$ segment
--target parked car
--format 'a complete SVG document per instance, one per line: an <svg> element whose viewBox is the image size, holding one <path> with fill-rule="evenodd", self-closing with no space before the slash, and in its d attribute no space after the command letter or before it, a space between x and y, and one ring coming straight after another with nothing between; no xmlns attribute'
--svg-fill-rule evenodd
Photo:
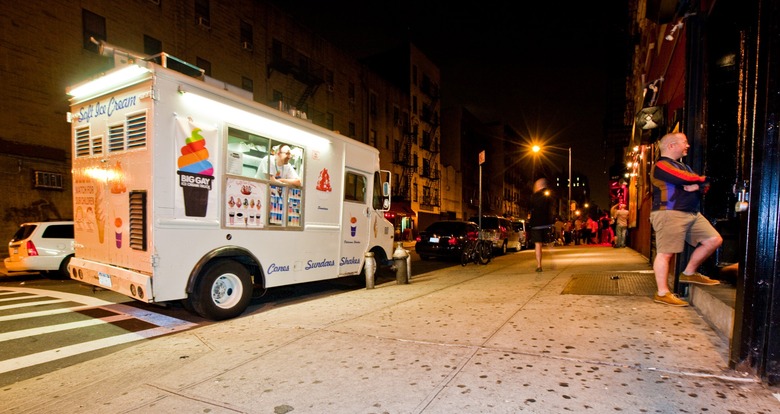
<svg viewBox="0 0 780 414"><path fill-rule="evenodd" d="M509 219L494 215L483 215L480 223L478 217L473 217L468 220L482 225L483 232L483 237L491 241L493 245L494 251L504 255L510 248L516 251L520 250L519 243L519 236L515 231Z"/></svg>
<svg viewBox="0 0 780 414"><path fill-rule="evenodd" d="M67 266L70 260L74 255L74 226L73 221L49 221L47 222L30 222L21 224L9 243L9 257L4 259L4 263L8 272L30 272L35 271L44 272L59 278L68 278L68 272Z"/></svg>
<svg viewBox="0 0 780 414"><path fill-rule="evenodd" d="M425 230L420 232L416 239L415 250L422 260L427 260L433 257L442 258L459 259L466 241L477 238L479 229L476 223L462 220L447 220L435 222L428 226Z"/></svg>
<svg viewBox="0 0 780 414"><path fill-rule="evenodd" d="M512 226L514 230L518 235L518 239L519 241L517 251L529 248L526 227L526 222L523 220L512 220Z"/></svg>

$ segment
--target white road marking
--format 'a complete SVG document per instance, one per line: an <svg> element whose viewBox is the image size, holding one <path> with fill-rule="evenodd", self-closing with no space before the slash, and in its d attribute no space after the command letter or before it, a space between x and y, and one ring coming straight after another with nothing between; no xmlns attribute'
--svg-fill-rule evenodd
<svg viewBox="0 0 780 414"><path fill-rule="evenodd" d="M118 304L86 296L64 292L27 288L3 287L0 295L7 295L13 293L26 293L35 297L43 296L56 299L33 301L10 305L0 306L0 310L17 309L28 307L32 309L38 305L55 303L72 302L80 304L69 308L24 312L13 315L0 316L0 322L53 315L99 308L115 313L116 315L105 317L4 333L0 333L0 342L47 333L76 329L135 318L157 326L153 328L137 332L133 332L67 346L10 359L0 362L0 374L85 353L96 350L184 330L198 325L183 320L122 304ZM0 299L18 300L20 297Z"/></svg>

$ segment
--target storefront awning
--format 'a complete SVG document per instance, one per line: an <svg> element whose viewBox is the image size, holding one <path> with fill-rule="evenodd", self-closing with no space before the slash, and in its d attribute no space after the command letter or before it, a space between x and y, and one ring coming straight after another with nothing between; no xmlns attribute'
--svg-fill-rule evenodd
<svg viewBox="0 0 780 414"><path fill-rule="evenodd" d="M415 216L415 212L410 208L408 202L392 202L391 205L390 210L398 215L411 216Z"/></svg>

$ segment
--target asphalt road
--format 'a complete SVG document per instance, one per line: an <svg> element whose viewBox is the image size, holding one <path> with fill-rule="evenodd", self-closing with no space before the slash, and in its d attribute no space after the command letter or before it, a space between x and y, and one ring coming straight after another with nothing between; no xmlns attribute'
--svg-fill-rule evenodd
<svg viewBox="0 0 780 414"><path fill-rule="evenodd" d="M180 303L148 304L136 301L123 295L72 280L51 279L44 274L34 273L6 275L3 268L0 277L0 387L114 352L155 336L170 334L198 326L215 323L188 312ZM366 282L355 278L344 278L332 280L280 287L256 292L243 317L275 308L320 298L346 291L364 288ZM435 260L421 261L411 248L410 252L412 267L412 277L451 266L461 266L455 261ZM375 285L396 281L396 275L392 269L380 268L375 276Z"/></svg>

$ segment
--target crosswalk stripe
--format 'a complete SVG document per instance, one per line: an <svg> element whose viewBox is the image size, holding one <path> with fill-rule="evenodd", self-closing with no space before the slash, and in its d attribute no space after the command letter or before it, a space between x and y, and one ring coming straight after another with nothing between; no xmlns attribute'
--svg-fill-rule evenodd
<svg viewBox="0 0 780 414"><path fill-rule="evenodd" d="M64 323L51 326L46 326L10 332L4 333L0 333L0 342L10 340L18 339L43 334L58 332L109 323L116 321L131 319L131 315L117 315L99 319L92 319L74 322Z"/></svg>
<svg viewBox="0 0 780 414"><path fill-rule="evenodd" d="M114 303L88 296L58 291L29 288L11 287L5 287L4 289L16 292L22 292L40 296L55 297L65 300L69 300L74 302L83 303L87 305L96 306L110 305Z"/></svg>
<svg viewBox="0 0 780 414"><path fill-rule="evenodd" d="M137 332L124 334L92 341L72 345L10 359L4 361L0 361L0 374L69 357L96 350L162 335L185 329L182 324L178 329L171 330L169 327L159 327Z"/></svg>
<svg viewBox="0 0 780 414"><path fill-rule="evenodd" d="M136 332L132 332L87 342L80 343L5 360L0 362L0 374L73 356L90 352L96 350L184 330L197 326L197 324L123 304L110 302L86 296L64 292L26 288L3 288L7 290L25 293L38 297L56 298L55 299L34 301L10 305L0 306L0 310L29 307L30 311L10 315L0 316L0 322L47 316L98 308L117 314L107 317L34 328L0 334L0 342L48 333L89 327L121 320L136 319L155 325L157 327ZM74 302L82 305L65 308L35 311L37 305Z"/></svg>
<svg viewBox="0 0 780 414"><path fill-rule="evenodd" d="M0 316L0 322L39 317L48 316L66 313L75 312L82 310L91 309L95 307L89 306L76 306L78 307L64 308L52 309L39 311L35 312L30 312Z"/></svg>
<svg viewBox="0 0 780 414"><path fill-rule="evenodd" d="M29 307L51 304L62 303L67 302L67 300L61 299L54 299L50 300L43 300L31 302L17 303L19 304L4 305L0 306L0 311L5 310L22 308Z"/></svg>

